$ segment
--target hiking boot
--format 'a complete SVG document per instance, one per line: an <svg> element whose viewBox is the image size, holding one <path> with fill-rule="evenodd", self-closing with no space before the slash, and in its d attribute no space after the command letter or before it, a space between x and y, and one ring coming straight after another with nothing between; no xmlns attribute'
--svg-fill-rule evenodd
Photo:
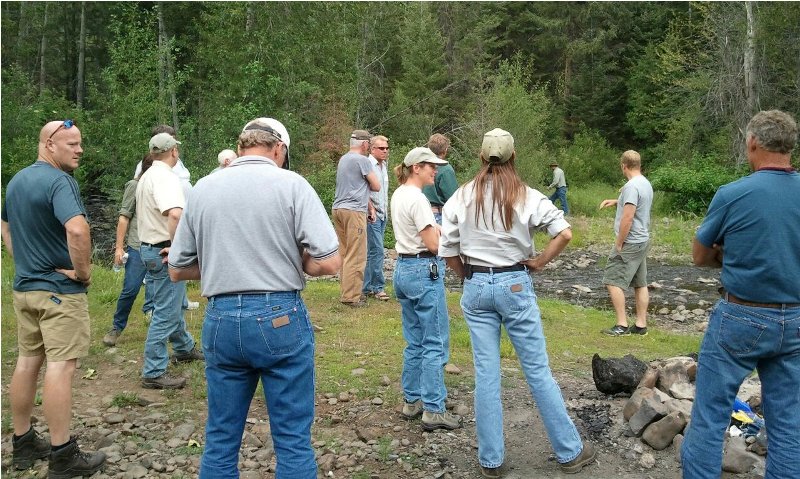
<svg viewBox="0 0 800 479"><path fill-rule="evenodd" d="M112 328L102 339L104 345L111 347L115 346L118 339L122 332L116 328Z"/></svg>
<svg viewBox="0 0 800 479"><path fill-rule="evenodd" d="M404 402L401 414L405 419L411 420L416 418L420 416L423 412L422 400L418 400L413 402Z"/></svg>
<svg viewBox="0 0 800 479"><path fill-rule="evenodd" d="M427 411L424 411L422 415L422 426L426 431L430 431L438 429L446 429L450 430L462 427L462 421L461 417L446 411L442 413L435 413Z"/></svg>
<svg viewBox="0 0 800 479"><path fill-rule="evenodd" d="M99 451L95 452L81 452L75 439L71 438L67 446L56 451L50 452L48 479L70 479L76 476L88 477L92 475L103 468L106 458L105 453Z"/></svg>
<svg viewBox="0 0 800 479"><path fill-rule="evenodd" d="M142 387L148 389L180 389L184 387L187 379L170 376L165 373L158 377L152 378L142 378Z"/></svg>
<svg viewBox="0 0 800 479"><path fill-rule="evenodd" d="M576 458L569 462L560 464L561 471L568 474L574 474L580 472L582 468L595 460L596 456L596 452L594 447L591 443L583 442L583 448L580 454Z"/></svg>
<svg viewBox="0 0 800 479"><path fill-rule="evenodd" d="M647 327L639 327L635 325L629 328L629 333L633 335L638 335L645 336L648 334Z"/></svg>
<svg viewBox="0 0 800 479"><path fill-rule="evenodd" d="M172 362L176 364L181 363L185 363L195 361L204 361L204 353L196 348L194 348L187 353L175 354L172 358Z"/></svg>
<svg viewBox="0 0 800 479"><path fill-rule="evenodd" d="M13 449L13 465L16 469L22 470L30 468L36 459L43 459L49 456L50 452L50 442L42 437L32 426L30 430L18 438L12 437Z"/></svg>
<svg viewBox="0 0 800 479"><path fill-rule="evenodd" d="M613 336L619 336L630 335L630 329L627 327L619 325L615 325L615 326L607 330L602 331L606 334Z"/></svg>
<svg viewBox="0 0 800 479"><path fill-rule="evenodd" d="M500 478L502 474L501 471L501 467L490 468L488 467L480 466L481 473L484 477L489 478L495 479Z"/></svg>
<svg viewBox="0 0 800 479"><path fill-rule="evenodd" d="M359 301L353 302L343 302L341 303L352 308L359 308L366 307L367 303L365 299L360 299Z"/></svg>

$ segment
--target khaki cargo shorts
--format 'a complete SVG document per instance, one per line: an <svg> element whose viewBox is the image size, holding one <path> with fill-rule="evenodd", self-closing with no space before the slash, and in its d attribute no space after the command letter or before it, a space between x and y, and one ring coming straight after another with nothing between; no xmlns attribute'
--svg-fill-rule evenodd
<svg viewBox="0 0 800 479"><path fill-rule="evenodd" d="M90 321L88 309L88 301L86 293L62 294L44 291L13 292L14 306L17 319L19 356L45 356L49 362L63 361L88 356L90 340Z"/></svg>
<svg viewBox="0 0 800 479"><path fill-rule="evenodd" d="M630 286L638 288L647 286L647 268L646 257L649 250L649 241L646 242L630 244L625 242L621 251L617 251L616 247L612 245L612 251L608 258L608 262L605 269L603 280L603 284L615 286L625 289Z"/></svg>

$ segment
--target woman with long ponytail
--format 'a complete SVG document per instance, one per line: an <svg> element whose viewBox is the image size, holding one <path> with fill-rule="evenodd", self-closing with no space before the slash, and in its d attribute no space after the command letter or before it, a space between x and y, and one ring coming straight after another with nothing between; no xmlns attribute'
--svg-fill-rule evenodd
<svg viewBox="0 0 800 479"><path fill-rule="evenodd" d="M530 274L539 270L560 253L571 239L571 230L562 213L545 195L527 186L519 176L515 168L516 154L513 137L507 131L495 129L485 134L480 153L481 168L474 179L457 190L444 207L439 253L451 268L465 280L461 305L470 332L475 370L474 406L478 441L478 458L482 474L489 478L501 477L504 452L500 367L500 348L501 326L505 328L516 352L562 472L575 474L595 459L594 446L583 441L568 414L558 385L553 377L549 366L540 314ZM536 257L532 237L535 230L545 230L552 238Z"/></svg>

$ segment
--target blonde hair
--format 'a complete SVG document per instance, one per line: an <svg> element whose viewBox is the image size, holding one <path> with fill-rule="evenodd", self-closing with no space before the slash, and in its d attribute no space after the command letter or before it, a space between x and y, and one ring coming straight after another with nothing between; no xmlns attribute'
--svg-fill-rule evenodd
<svg viewBox="0 0 800 479"><path fill-rule="evenodd" d="M393 171L397 179L399 184L404 184L411 175L412 167L407 167L402 162L394 167Z"/></svg>
<svg viewBox="0 0 800 479"><path fill-rule="evenodd" d="M641 169L641 158L638 152L631 150L627 150L622 154L621 158L621 162L627 169L637 170Z"/></svg>
<svg viewBox="0 0 800 479"><path fill-rule="evenodd" d="M446 152L450 145L450 140L444 135L436 133L430 137L428 141L427 146L433 153L440 157Z"/></svg>

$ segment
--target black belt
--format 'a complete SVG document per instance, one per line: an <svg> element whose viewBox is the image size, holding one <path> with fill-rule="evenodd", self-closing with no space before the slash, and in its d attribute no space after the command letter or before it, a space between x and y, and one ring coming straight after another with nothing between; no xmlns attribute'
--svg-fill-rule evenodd
<svg viewBox="0 0 800 479"><path fill-rule="evenodd" d="M424 252L423 252L416 254L399 254L399 257L402 258L406 259L413 258L431 258L436 256L435 254L428 251Z"/></svg>
<svg viewBox="0 0 800 479"><path fill-rule="evenodd" d="M145 242L141 242L141 245L144 246L156 248L162 248L169 247L171 246L171 242L170 240L166 240L158 243L153 244Z"/></svg>
<svg viewBox="0 0 800 479"><path fill-rule="evenodd" d="M499 273L521 271L527 270L526 266L521 264L517 264L512 266L502 267L490 267L474 265L466 264L465 268L473 273Z"/></svg>

